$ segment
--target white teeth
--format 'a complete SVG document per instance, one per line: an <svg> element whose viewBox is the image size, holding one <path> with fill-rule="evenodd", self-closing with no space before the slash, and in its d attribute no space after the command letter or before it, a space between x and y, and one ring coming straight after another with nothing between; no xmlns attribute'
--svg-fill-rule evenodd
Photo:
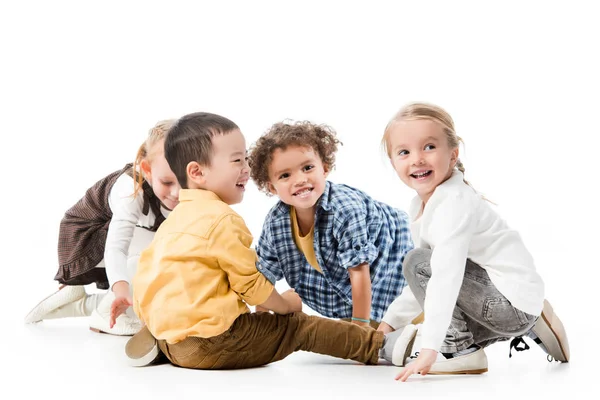
<svg viewBox="0 0 600 400"><path fill-rule="evenodd" d="M309 192L310 190L311 189L306 189L295 193L295 195L301 195Z"/></svg>
<svg viewBox="0 0 600 400"><path fill-rule="evenodd" d="M426 171L421 173L417 173L411 174L414 176L418 178L422 177L428 174L429 172L430 171Z"/></svg>

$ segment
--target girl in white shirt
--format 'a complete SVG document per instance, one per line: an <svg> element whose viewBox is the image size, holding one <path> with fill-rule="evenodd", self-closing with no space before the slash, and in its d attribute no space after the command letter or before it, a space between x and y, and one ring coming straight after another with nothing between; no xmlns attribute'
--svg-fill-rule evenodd
<svg viewBox="0 0 600 400"><path fill-rule="evenodd" d="M179 185L164 156L164 139L174 120L159 121L150 131L147 140L141 145L134 164L129 164L100 180L87 190L85 196L65 213L60 225L58 246L59 268L55 278L61 285L58 291L41 301L25 318L25 323L32 323L47 319L84 316L90 316L90 330L118 335L133 335L141 329L140 322L132 312L111 316L111 303L118 303L119 299L131 297L130 283L135 271L140 253L148 246L160 224L178 203ZM110 289L108 293L87 294L82 286L93 283L100 289Z"/></svg>
<svg viewBox="0 0 600 400"><path fill-rule="evenodd" d="M415 103L402 108L385 128L383 145L399 178L418 193L410 207L411 228L415 249L406 255L402 269L409 286L390 306L379 329L385 332L401 329L405 338L397 343L412 343L419 330L421 348L417 357L409 362L396 379L404 381L413 373L481 373L487 371L487 360L483 348L495 342L515 337L529 348L519 336L528 335L556 360L568 361L569 351L564 328L544 298L544 283L535 268L533 260L520 237L464 179L464 167L459 159L459 144L461 140L455 133L453 120L446 111L434 105ZM409 322L423 310L425 317L419 329ZM405 359L397 359L406 352L402 349L394 361L395 365L405 365Z"/></svg>

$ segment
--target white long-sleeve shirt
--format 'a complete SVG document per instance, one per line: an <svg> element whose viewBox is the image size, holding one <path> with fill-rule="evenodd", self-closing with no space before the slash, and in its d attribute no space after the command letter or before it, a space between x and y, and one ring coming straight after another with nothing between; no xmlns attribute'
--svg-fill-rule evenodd
<svg viewBox="0 0 600 400"><path fill-rule="evenodd" d="M115 182L109 194L108 202L113 215L108 228L104 257L104 262L110 286L119 281L125 281L130 283L130 277L127 270L127 263L129 248L136 226L147 228L153 227L156 218L150 208L147 216L143 214L143 193L141 189L134 198L134 179L127 174L122 174ZM171 211L161 206L161 212L166 218Z"/></svg>
<svg viewBox="0 0 600 400"><path fill-rule="evenodd" d="M432 249L431 266L432 275L427 286L424 307L425 319L421 329L421 348L439 350L444 340L463 280L467 258L484 268L497 289L518 309L532 315L540 315L543 306L544 292L544 283L535 269L534 263L519 234L510 228L507 224L475 190L463 182L463 173L455 170L449 179L437 187L419 215L423 203L418 196L412 201L409 212L411 219L411 233L416 247ZM422 311L411 290L407 286L401 294L389 307L383 320L396 329L406 325Z"/></svg>

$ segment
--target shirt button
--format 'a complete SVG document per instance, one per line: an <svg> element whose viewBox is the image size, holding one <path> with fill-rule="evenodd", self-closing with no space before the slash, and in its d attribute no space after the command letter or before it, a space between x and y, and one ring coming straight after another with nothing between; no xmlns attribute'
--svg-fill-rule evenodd
<svg viewBox="0 0 600 400"><path fill-rule="evenodd" d="M359 250L362 248L358 245L357 245L353 248L358 251Z"/></svg>
<svg viewBox="0 0 600 400"><path fill-rule="evenodd" d="M338 316L339 316L337 312L334 312L333 315L334 318L338 318Z"/></svg>

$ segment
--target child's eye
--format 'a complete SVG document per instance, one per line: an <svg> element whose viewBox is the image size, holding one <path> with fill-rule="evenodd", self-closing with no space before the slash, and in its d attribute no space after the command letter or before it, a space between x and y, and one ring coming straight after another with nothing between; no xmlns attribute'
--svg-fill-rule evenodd
<svg viewBox="0 0 600 400"><path fill-rule="evenodd" d="M315 167L312 165L307 165L303 167L303 171L309 171L313 169Z"/></svg>
<svg viewBox="0 0 600 400"><path fill-rule="evenodd" d="M410 153L406 150L399 150L397 154L397 155L402 156L408 155Z"/></svg>
<svg viewBox="0 0 600 400"><path fill-rule="evenodd" d="M173 182L166 182L162 181L161 183L165 186L169 186L173 185Z"/></svg>
<svg viewBox="0 0 600 400"><path fill-rule="evenodd" d="M280 175L279 178L280 179L285 179L289 177L289 173L284 173Z"/></svg>
<svg viewBox="0 0 600 400"><path fill-rule="evenodd" d="M242 159L237 159L233 160L234 163L238 163L242 161Z"/></svg>
<svg viewBox="0 0 600 400"><path fill-rule="evenodd" d="M435 145L431 144L429 144L425 146L424 149L427 150L432 150L436 148Z"/></svg>

